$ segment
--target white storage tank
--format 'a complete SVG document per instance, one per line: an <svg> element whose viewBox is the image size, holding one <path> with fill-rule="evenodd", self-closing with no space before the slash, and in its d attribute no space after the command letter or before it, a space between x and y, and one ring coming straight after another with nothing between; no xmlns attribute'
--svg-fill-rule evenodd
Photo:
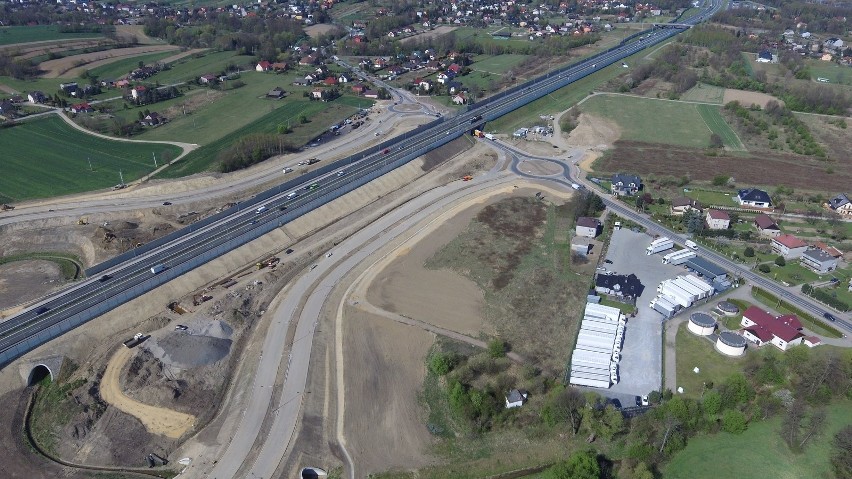
<svg viewBox="0 0 852 479"><path fill-rule="evenodd" d="M715 330L717 322L713 317L706 313L702 312L697 312L690 315L690 318L687 326L689 331L695 334L703 336L711 335Z"/></svg>
<svg viewBox="0 0 852 479"><path fill-rule="evenodd" d="M719 334L716 344L716 349L721 353L725 355L734 357L743 355L746 347L746 339L739 335L730 331L724 331Z"/></svg>

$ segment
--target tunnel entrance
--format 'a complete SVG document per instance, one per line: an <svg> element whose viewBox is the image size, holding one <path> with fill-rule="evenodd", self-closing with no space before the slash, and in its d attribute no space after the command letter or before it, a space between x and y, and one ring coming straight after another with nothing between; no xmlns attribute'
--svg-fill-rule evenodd
<svg viewBox="0 0 852 479"><path fill-rule="evenodd" d="M31 386L35 385L39 383L43 380L48 377L52 380L54 379L52 373L48 367L42 364L38 364L40 365L35 366L30 373L28 381L26 386Z"/></svg>

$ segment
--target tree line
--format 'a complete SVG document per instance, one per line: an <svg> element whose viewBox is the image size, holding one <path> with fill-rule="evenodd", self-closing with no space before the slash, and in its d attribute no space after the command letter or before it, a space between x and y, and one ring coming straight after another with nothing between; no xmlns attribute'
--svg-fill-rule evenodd
<svg viewBox="0 0 852 479"><path fill-rule="evenodd" d="M258 133L244 136L237 140L225 150L219 153L217 160L219 164L219 170L224 173L230 172L245 168L261 162L273 156L298 151L292 144L282 139L279 135Z"/></svg>

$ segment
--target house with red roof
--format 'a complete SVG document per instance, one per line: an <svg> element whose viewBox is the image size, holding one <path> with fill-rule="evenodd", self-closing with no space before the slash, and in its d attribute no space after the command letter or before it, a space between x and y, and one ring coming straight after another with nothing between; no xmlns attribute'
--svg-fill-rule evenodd
<svg viewBox="0 0 852 479"><path fill-rule="evenodd" d="M804 252L808 249L808 245L797 237L787 234L783 234L772 239L771 246L774 252L782 256L786 259L791 259L800 258Z"/></svg>
<svg viewBox="0 0 852 479"><path fill-rule="evenodd" d="M327 76L323 81L323 83L327 86L333 86L337 85L337 78L334 76Z"/></svg>
<svg viewBox="0 0 852 479"><path fill-rule="evenodd" d="M256 65L256 71L260 72L264 72L269 71L271 67L271 62L265 60L260 62Z"/></svg>
<svg viewBox="0 0 852 479"><path fill-rule="evenodd" d="M137 99L148 89L143 85L138 85L134 87L133 87L131 91L131 95L133 99Z"/></svg>
<svg viewBox="0 0 852 479"><path fill-rule="evenodd" d="M791 347L802 343L804 336L801 332L802 326L798 318L794 315L786 315L775 317L769 313L755 306L750 306L744 313L741 321L743 337L760 347L766 343L771 343L783 351Z"/></svg>
<svg viewBox="0 0 852 479"><path fill-rule="evenodd" d="M83 102L72 106L71 108L71 112L76 114L79 113L89 113L94 111L94 109L87 103Z"/></svg>
<svg viewBox="0 0 852 479"><path fill-rule="evenodd" d="M714 209L710 209L707 214L705 219L709 229L714 230L725 230L729 228L730 222L730 218L727 212L719 210Z"/></svg>

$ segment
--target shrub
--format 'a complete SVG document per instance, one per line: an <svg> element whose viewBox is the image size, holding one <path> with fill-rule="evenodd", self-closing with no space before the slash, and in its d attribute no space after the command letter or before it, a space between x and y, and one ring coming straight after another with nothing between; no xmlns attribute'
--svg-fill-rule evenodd
<svg viewBox="0 0 852 479"><path fill-rule="evenodd" d="M735 434L739 434L745 431L747 427L747 422L744 414L737 410L726 410L723 415L722 422L722 427L724 431Z"/></svg>
<svg viewBox="0 0 852 479"><path fill-rule="evenodd" d="M507 349L507 345L505 341L498 339L494 339L488 342L487 348L488 354L491 358L497 358L505 356Z"/></svg>
<svg viewBox="0 0 852 479"><path fill-rule="evenodd" d="M769 265L765 264L762 264L758 266L758 270L763 273L769 273L771 269Z"/></svg>
<svg viewBox="0 0 852 479"><path fill-rule="evenodd" d="M779 255L774 261L774 262L777 266L782 267L786 265L786 261L783 256L781 256Z"/></svg>

